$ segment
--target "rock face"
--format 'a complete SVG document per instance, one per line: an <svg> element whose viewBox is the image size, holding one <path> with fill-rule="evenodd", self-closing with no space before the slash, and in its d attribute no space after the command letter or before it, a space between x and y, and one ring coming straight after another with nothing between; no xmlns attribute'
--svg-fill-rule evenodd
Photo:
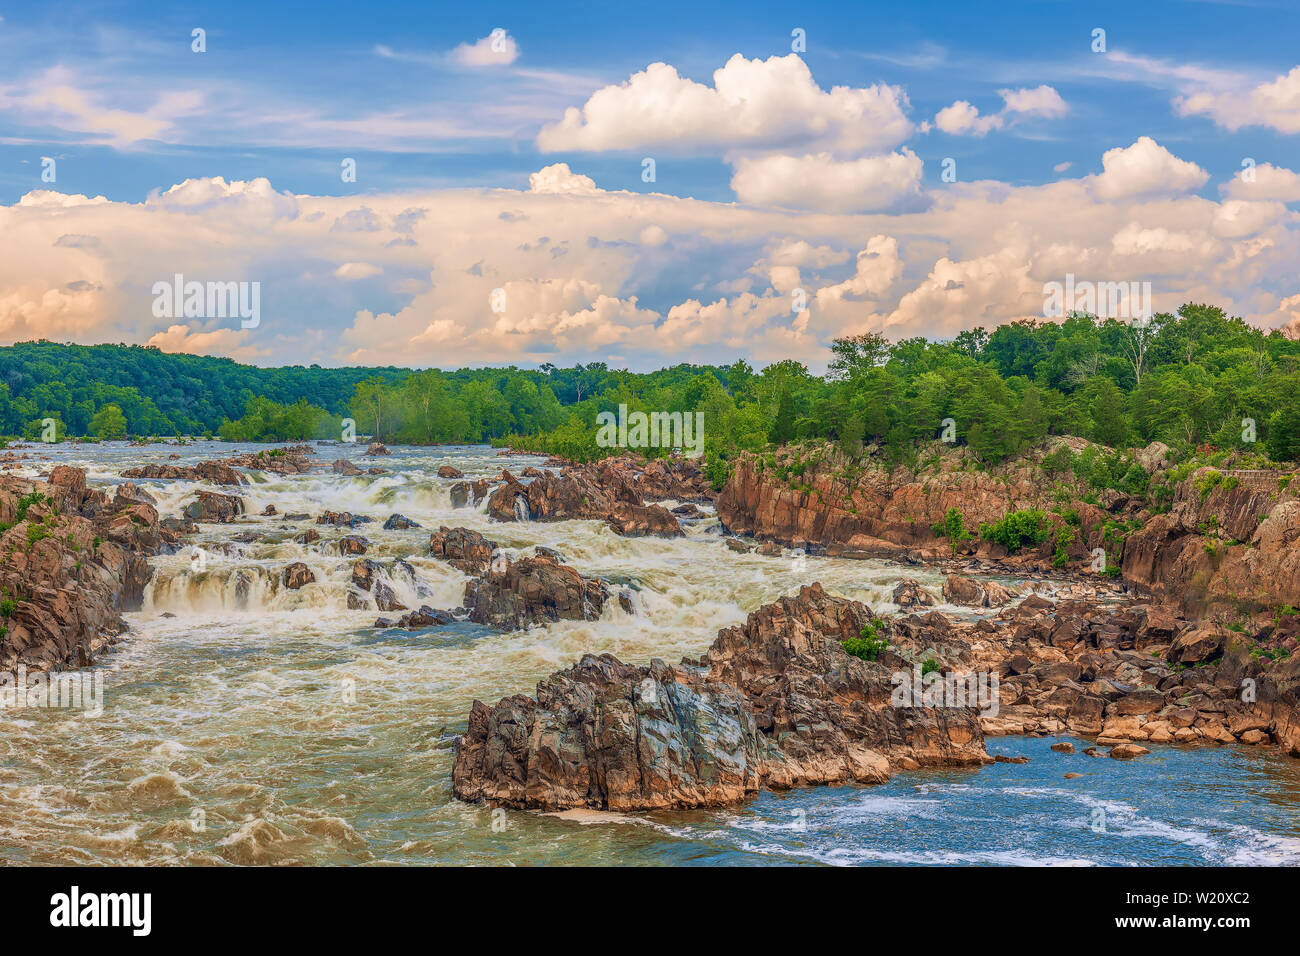
<svg viewBox="0 0 1300 956"><path fill-rule="evenodd" d="M562 564L553 552L540 552L535 557L494 562L483 576L469 583L466 588L464 602L472 622L510 629L516 629L542 622L564 620L593 620L599 616L609 595L607 587L599 579L585 578L574 569Z"/></svg>
<svg viewBox="0 0 1300 956"><path fill-rule="evenodd" d="M124 629L119 612L138 608L152 573L146 557L177 545L179 534L164 527L151 503L137 499L121 485L112 499L102 490L87 488L84 470L61 465L53 468L47 481L31 481L0 475L0 585L4 598L14 604L0 611L0 671L12 672L20 663L31 670L47 671L90 664L101 649L115 642Z"/></svg>
<svg viewBox="0 0 1300 956"><path fill-rule="evenodd" d="M609 655L585 656L580 663L539 683L535 699L516 694L491 707L475 700L455 761L452 787L458 799L545 810L584 808L623 810L720 806L735 803L763 789L846 782L880 782L888 778L891 766L976 765L987 761L978 716L972 709L891 707L891 683L884 665L849 656L840 641L857 635L872 613L864 605L826 595L818 584L752 613L744 625L722 630L703 661L671 667L657 660L644 668L625 664Z"/></svg>

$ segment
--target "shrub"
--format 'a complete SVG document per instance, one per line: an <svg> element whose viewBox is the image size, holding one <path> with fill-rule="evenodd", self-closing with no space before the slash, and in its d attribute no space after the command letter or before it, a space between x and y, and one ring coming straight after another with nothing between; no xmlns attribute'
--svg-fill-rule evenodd
<svg viewBox="0 0 1300 956"><path fill-rule="evenodd" d="M861 630L859 637L843 641L842 645L846 652L865 661L875 662L880 652L887 648L889 642L884 637L878 634L877 625L868 622Z"/></svg>
<svg viewBox="0 0 1300 956"><path fill-rule="evenodd" d="M1041 544L1047 537L1047 516L1039 509L1025 509L1010 513L995 523L985 523L980 526L980 535L984 540L999 544L1005 547L1009 553L1016 553L1025 543Z"/></svg>

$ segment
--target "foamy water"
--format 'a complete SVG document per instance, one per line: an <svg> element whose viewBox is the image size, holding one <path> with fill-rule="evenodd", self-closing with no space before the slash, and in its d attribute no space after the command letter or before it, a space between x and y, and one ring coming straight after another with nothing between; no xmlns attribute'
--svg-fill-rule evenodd
<svg viewBox="0 0 1300 956"><path fill-rule="evenodd" d="M763 796L736 810L682 814L494 813L450 798L451 739L462 730L471 702L532 691L537 681L587 653L609 652L634 663L702 654L722 627L742 621L749 611L814 580L883 611L899 577L915 577L937 594L941 575L886 563L735 554L725 547L714 517L688 524L684 539L620 539L597 521L495 523L480 509L454 509L437 466L451 463L472 479L541 463L539 459L502 458L485 448L396 449L392 457L356 461L391 470L382 476L252 474L243 494L249 514L235 524L201 526L202 567L188 550L154 559L155 575L126 640L100 660L105 696L103 716L48 710L0 711L0 860L35 863L561 863L806 862L828 864L972 862L997 864L1154 862L1287 863L1300 859L1295 809L1300 766L1266 751L1157 749L1148 759L1064 764L1041 740L996 740L989 749L1033 754L1032 763L900 776L884 787L823 789ZM465 623L415 632L373 630L376 610L347 610L346 586L355 557L339 556L336 541L347 533L370 539L369 553L403 604L453 608L460 603L466 576L426 556L429 532L442 525L479 529L514 555L541 545L558 550L570 565L633 591L635 614L609 601L601 618L504 633ZM39 449L56 461L85 465L92 482L110 489L126 467L181 453L180 464L231 455L231 445L134 448L116 445ZM197 487L189 482L140 482L158 498L161 514L176 513ZM307 563L317 581L296 592L279 587L279 571L294 560ZM376 518L352 530L313 524L326 508ZM1089 829L1092 800L1110 804L1106 836ZM422 524L420 529L384 531L381 523L396 511ZM320 459L359 456L359 447L321 446ZM291 539L310 526L322 539L304 546ZM266 538L249 544L233 540L251 530ZM1066 769L1089 773L1085 779L1062 781ZM310 514L308 521L284 521L294 511ZM279 516L258 516L271 503Z"/></svg>

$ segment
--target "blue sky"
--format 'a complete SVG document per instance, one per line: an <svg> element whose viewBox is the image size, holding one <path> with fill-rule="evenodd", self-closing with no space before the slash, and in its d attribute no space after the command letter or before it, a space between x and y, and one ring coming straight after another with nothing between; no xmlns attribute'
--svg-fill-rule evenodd
<svg viewBox="0 0 1300 956"><path fill-rule="evenodd" d="M601 359L637 364L794 354L815 364L830 336L870 328L935 337L1036 312L1037 286L1063 272L1153 282L1160 308L1210 298L1267 327L1300 317L1293 253L1300 235L1295 169L1300 166L1300 4L1277 2L1161 2L1147 3L845 4L359 4L0 4L0 218L21 261L0 268L0 342L30 337L149 342L260 361L476 363ZM206 316L152 316L140 290L184 267L223 279L261 281L276 320L268 328L233 330ZM515 289L528 311L479 314L477 303L493 288ZM1234 181L1246 158L1267 170L1253 191ZM806 315L784 308L797 287L818 301ZM497 343L450 350L452 340L487 334ZM231 236L265 233L244 256ZM339 177L344 158L356 160L356 182ZM191 51L193 29L205 30L206 52ZM794 29L806 35L806 49L791 57ZM944 160L956 161L957 182L943 180ZM646 156L657 164L653 183L641 177ZM1105 30L1105 52L1093 52L1095 29ZM509 46L488 52L494 29ZM43 243L60 251L27 261Z"/></svg>
<svg viewBox="0 0 1300 956"><path fill-rule="evenodd" d="M199 176L267 177L281 189L330 194L345 192L336 171L339 154L356 157L365 171L355 191L380 191L417 186L523 186L541 158L532 141L540 125L600 86L619 82L658 59L703 82L734 52L761 58L790 52L790 30L801 26L809 37L805 59L822 88L883 82L905 86L915 115L931 115L961 97L984 109L997 109L999 87L1050 83L1074 107L1067 123L1027 124L1009 136L969 141L935 132L916 148L933 176L940 158L953 155L971 176L1021 184L1050 181L1056 164L1072 160L1079 171L1096 172L1104 149L1146 134L1209 170L1233 170L1245 155L1282 162L1298 153L1294 138L1256 127L1225 138L1208 118L1179 119L1168 108L1181 83L1159 69L1190 65L1266 80L1295 66L1300 4L1279 2L1040 3L916 4L663 3L624 6L599 3L534 4L323 3L304 6L238 2L203 4L0 4L0 82L7 85L60 65L76 70L105 98L139 102L162 90L196 88L214 101L200 121L181 126L175 142L144 141L127 150L88 144L78 132L35 117L5 117L0 137L0 201L11 202L39 184L40 155L57 155L61 189L139 201L151 189ZM383 149L362 131L351 136L279 129L272 118L279 111L317 114L340 122L389 111L477 127L479 109L513 105L516 120L486 119L475 138L432 130ZM439 56L498 27L507 29L522 50L510 77L471 75L438 62ZM686 156L660 166L659 189L700 198L730 200L730 169L716 158ZM604 187L644 190L638 156L612 155L588 160L583 168ZM1090 51L1091 30L1105 28L1109 49L1152 61L1151 66L1115 66ZM191 53L190 30L207 30L208 52ZM561 152L545 158L571 162L580 157Z"/></svg>

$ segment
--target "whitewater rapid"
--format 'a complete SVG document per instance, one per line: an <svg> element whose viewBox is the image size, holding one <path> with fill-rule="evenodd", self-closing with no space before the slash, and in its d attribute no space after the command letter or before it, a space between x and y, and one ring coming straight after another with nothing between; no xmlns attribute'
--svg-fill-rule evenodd
<svg viewBox="0 0 1300 956"><path fill-rule="evenodd" d="M849 788L763 798L729 813L551 816L511 812L503 817L450 798L451 747L474 701L532 692L537 681L591 653L610 653L634 663L701 655L722 627L741 622L755 608L812 581L890 614L893 585L908 576L938 594L939 573L882 562L732 553L714 516L686 523L682 539L622 538L595 521L498 523L482 507L454 509L439 466L452 464L470 480L542 463L538 458L500 457L485 447L394 449L394 456L360 460L361 446L325 445L316 450L325 463L339 456L388 473L347 477L324 469L289 477L254 471L240 490L248 513L232 525L204 524L189 548L153 559L154 575L125 640L101 659L106 701L102 717L48 710L0 711L0 860L32 863L196 863L677 862L694 859L836 862L927 862L950 852L992 862L1016 862L1015 852L909 845L889 849L851 814L883 792ZM347 609L347 583L356 557L338 554L338 538L360 534L402 604L458 607L467 577L427 555L429 534L440 526L472 528L499 543L511 556L545 545L581 572L633 589L633 614L611 600L598 620L561 622L507 634L464 622L423 631L375 630L376 609ZM184 464L232 455L232 446L208 443L184 447L58 446L23 464L32 476L54 461L85 466L91 483L111 490L125 467L156 461ZM856 837L818 842L805 831L764 831L765 812L829 814L850 813L841 824ZM177 514L200 485L181 481L136 481L157 498L160 515ZM295 592L279 584L281 569L301 560L317 580ZM375 518L353 529L313 523L325 509ZM1263 827L1270 853L1294 854L1293 835ZM382 522L396 512L418 522L421 528L385 531ZM988 779L989 768L942 777L960 783ZM906 789L935 776L921 774L886 785ZM1065 847L1045 849L1041 856L1076 861ZM311 527L322 539L307 545L293 539ZM1239 837L1232 851L1251 855L1251 841ZM943 822L929 822L931 838L943 839ZM954 802L927 801L928 814ZM999 789L997 801L1025 804Z"/></svg>

